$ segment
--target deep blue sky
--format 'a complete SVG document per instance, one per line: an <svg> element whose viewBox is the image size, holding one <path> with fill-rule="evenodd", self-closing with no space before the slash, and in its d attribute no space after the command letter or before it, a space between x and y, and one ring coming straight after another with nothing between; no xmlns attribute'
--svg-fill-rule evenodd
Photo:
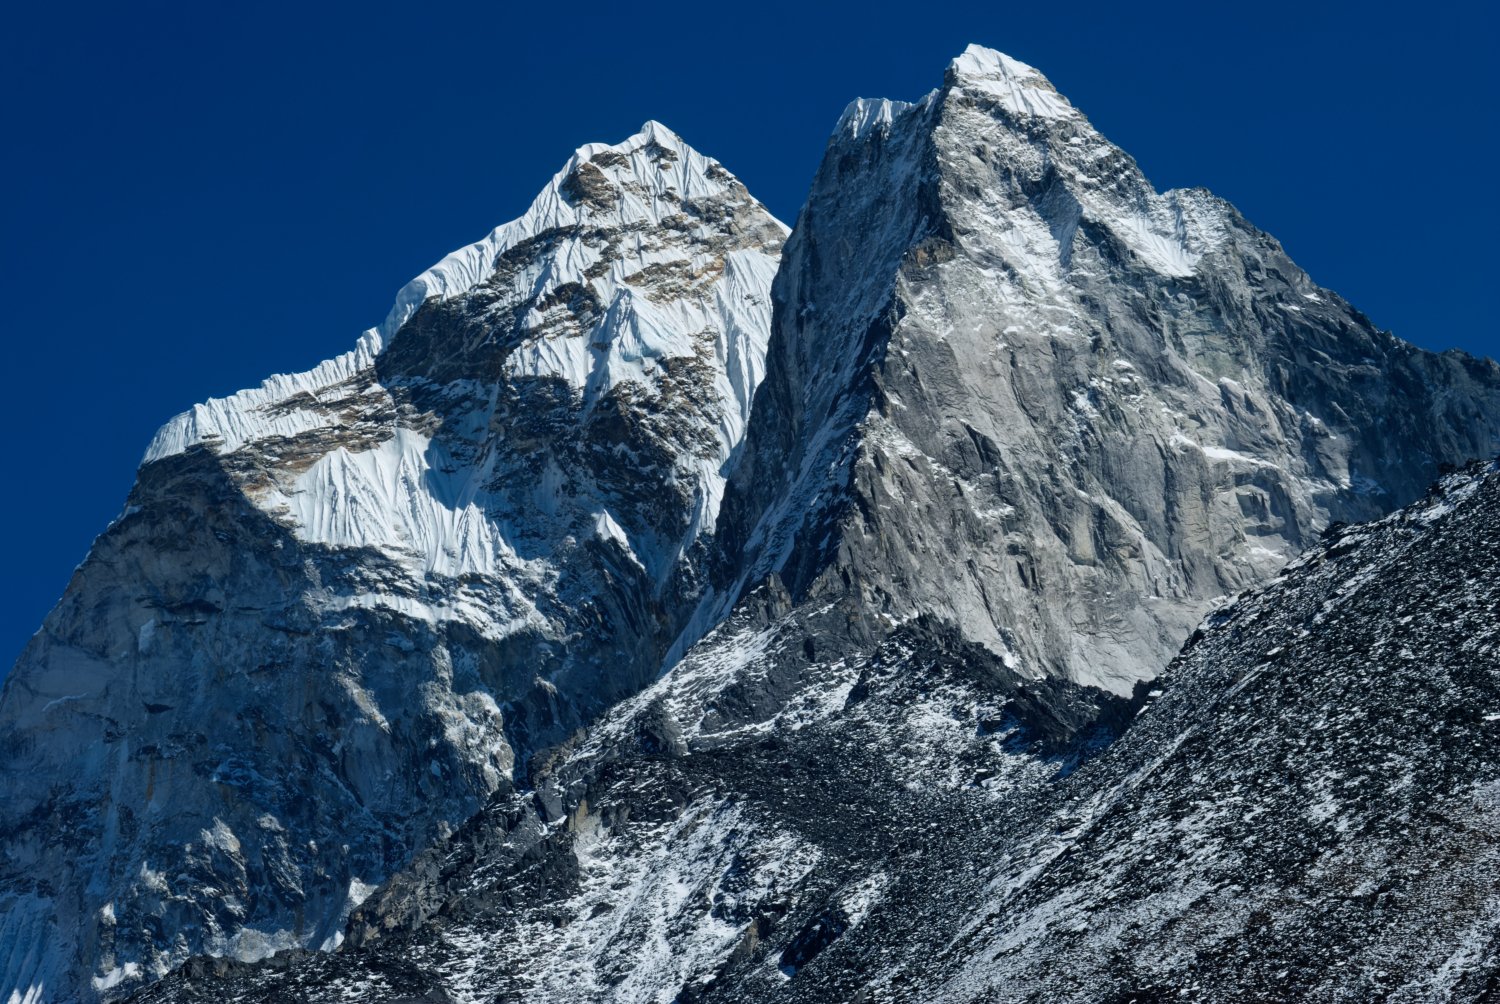
<svg viewBox="0 0 1500 1004"><path fill-rule="evenodd" d="M1342 292L1380 324L1421 345L1496 354L1498 337L1489 309L1495 260L1496 22L1478 5L1103 3L1034 4L605 3L362 5L144 3L11 5L0 39L0 88L5 392L0 398L10 457L0 511L8 545L0 610L0 675L56 600L93 536L118 512L152 431L177 410L347 350L411 275L519 212L578 144L624 139L647 117L661 120L728 167L791 224L836 116L853 96L918 97L940 82L946 61L976 40L1040 67L1105 134L1132 153L1159 187L1203 185L1232 200L1322 283Z"/></svg>

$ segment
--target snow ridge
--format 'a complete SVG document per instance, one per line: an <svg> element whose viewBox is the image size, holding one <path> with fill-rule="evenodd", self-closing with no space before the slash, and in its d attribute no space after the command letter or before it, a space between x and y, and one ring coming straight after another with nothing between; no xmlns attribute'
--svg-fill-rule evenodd
<svg viewBox="0 0 1500 1004"><path fill-rule="evenodd" d="M950 65L950 77L966 90L983 92L1015 115L1054 120L1083 118L1040 71L1005 54L979 45L970 44Z"/></svg>
<svg viewBox="0 0 1500 1004"><path fill-rule="evenodd" d="M889 127L899 117L914 107L916 103L884 99L857 98L848 105L835 126L833 137L856 141L860 140L876 129Z"/></svg>
<svg viewBox="0 0 1500 1004"><path fill-rule="evenodd" d="M355 349L304 372L272 376L258 387L206 401L169 420L154 436L141 463L151 463L203 444L225 453L270 436L292 436L328 425L315 409L275 407L305 395L314 403L320 393L368 369L387 343L429 298L449 299L468 292L491 276L499 255L543 233L589 220L598 223L629 221L656 226L679 210L680 201L722 194L730 177L716 161L702 155L660 122L647 121L636 134L618 144L591 143L579 148L554 176L522 216L494 229L486 237L451 253L402 287L383 323L362 333ZM615 165L604 169L608 176L647 179L648 185L621 187L619 205L605 215L569 199L564 190L582 163L598 163L601 153ZM759 372L753 358L736 357L723 389L735 406L727 411L726 438L737 440ZM776 261L739 255L723 300L731 309L744 304L769 285ZM549 354L541 347L532 351L529 369L536 373L556 373L582 384L586 368L574 357ZM585 270L595 263L586 252L560 256L544 284L546 290L584 279ZM637 331L636 344L662 334L679 318L654 316L649 306L637 303L626 327ZM736 310L732 321L753 338L759 325ZM624 280L624 264L615 264L608 277L612 283ZM641 344L622 346L620 356L643 352ZM751 357L765 353L762 345L750 345Z"/></svg>
<svg viewBox="0 0 1500 1004"><path fill-rule="evenodd" d="M273 376L260 387L197 405L163 426L142 461L150 464L201 444L226 455L256 444L319 433L347 439L351 412L376 412L391 396L375 375L376 359L425 301L455 301L495 278L501 259L581 226L625 234L624 248L567 237L509 281L511 295L531 302L520 323L539 335L521 339L504 363L509 379L559 378L580 395L585 412L625 383L659 391L663 365L709 352L717 450L682 458L677 476L698 485L696 511L685 539L655 547L650 572L661 573L695 537L713 530L724 485L723 465L744 435L753 394L763 375L769 327L769 290L778 259L773 249L734 247L718 255L646 237L683 227L683 206L744 192L730 174L652 120L622 144L588 144L575 152L522 216L448 256L403 287L384 323L364 333L354 350L303 373ZM258 498L265 509L295 521L304 540L346 547L376 547L402 559L414 555L423 572L447 575L494 574L517 560L505 527L485 517L494 500L482 484L497 474L492 456L456 479L436 466L454 461L417 430L382 430L379 446L362 438L328 452L292 480L284 478ZM556 300L585 285L605 310L597 325L556 331ZM660 292L649 278L660 272L689 285ZM787 229L760 210L778 244ZM535 504L544 513L556 508L543 489ZM713 345L698 344L707 331Z"/></svg>

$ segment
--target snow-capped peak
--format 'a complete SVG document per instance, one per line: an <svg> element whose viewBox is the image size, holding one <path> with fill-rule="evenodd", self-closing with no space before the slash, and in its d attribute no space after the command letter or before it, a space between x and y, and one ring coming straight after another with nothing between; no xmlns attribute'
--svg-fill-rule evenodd
<svg viewBox="0 0 1500 1004"><path fill-rule="evenodd" d="M1055 120L1082 117L1040 71L999 51L972 43L949 64L947 80L949 87L982 94L998 101L1004 108L1020 116Z"/></svg>
<svg viewBox="0 0 1500 1004"><path fill-rule="evenodd" d="M276 406L302 394L313 397L368 367L391 339L428 299L461 296L490 277L500 254L544 233L584 222L599 225L659 225L663 219L680 213L683 201L723 196L740 183L716 161L699 153L663 124L649 119L636 133L618 144L591 143L578 148L520 217L498 227L480 240L454 251L402 287L383 323L364 332L355 349L303 373L274 375L257 387L201 403L169 420L155 435L141 462L150 463L207 442L227 453L266 435L289 436L307 430L307 412ZM563 253L545 282L550 289L569 282L588 281L583 272L596 262ZM772 219L784 237L788 229ZM606 282L625 278L611 273Z"/></svg>
<svg viewBox="0 0 1500 1004"><path fill-rule="evenodd" d="M430 267L402 289L389 316L338 359L193 408L165 425L148 449L134 499L69 587L117 611L39 643L17 667L1 703L7 776L27 776L0 799L0 831L35 819L47 832L16 839L38 880L17 884L15 862L0 861L0 1001L116 998L192 954L230 954L247 961L282 948L331 946L362 890L485 802L534 751L554 744L651 680L701 578L723 495L726 464L738 447L765 367L774 277L786 231L727 170L650 121L622 143L580 146L519 217ZM77 756L77 732L57 722L123 722L118 739L138 756ZM66 776L81 802L107 807L55 842L56 778ZM115 846L115 820L146 820L129 831L131 863L100 877L92 865ZM197 672L198 627L217 615L213 679ZM321 748L336 766L306 770L294 751L311 735L339 737ZM187 722L214 723L196 751L155 738ZM95 653L82 671L70 645L97 627L119 636L77 643ZM195 769L168 772L159 761L193 756ZM254 907L218 909L251 889ZM224 798L226 777L255 779Z"/></svg>
<svg viewBox="0 0 1500 1004"><path fill-rule="evenodd" d="M676 212L675 200L662 200L668 191L683 199L722 192L734 179L714 161L695 151L670 129L655 120L647 120L635 134L618 144L590 143L579 148L520 217L495 229L482 240L453 252L404 286L378 332L385 339L394 334L425 300L433 296L450 297L470 290L488 275L498 253L544 231L578 222L583 217L609 216L659 223L662 218ZM590 183L596 171L605 179L604 184ZM581 171L587 163L595 170Z"/></svg>
<svg viewBox="0 0 1500 1004"><path fill-rule="evenodd" d="M858 98L851 102L843 112L835 127L833 135L857 141L873 130L883 126L887 127L900 115L915 106L913 103L888 99L874 99Z"/></svg>

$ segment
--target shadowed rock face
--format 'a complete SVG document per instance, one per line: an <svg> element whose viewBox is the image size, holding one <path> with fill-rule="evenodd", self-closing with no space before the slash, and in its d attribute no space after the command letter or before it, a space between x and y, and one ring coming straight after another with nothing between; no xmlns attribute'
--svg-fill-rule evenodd
<svg viewBox="0 0 1500 1004"><path fill-rule="evenodd" d="M1417 498L1439 464L1495 449L1500 379L1493 363L1421 352L1375 329L1221 201L1199 191L1160 194L1033 70L988 50L971 49L951 65L943 88L916 105L858 101L841 120L778 271L768 365L716 525L709 588L670 656L671 670L532 764L531 773L370 896L350 917L344 949L247 967L202 962L142 993L144 1001L414 999L465 1001L897 1002L1332 999L1482 997L1496 967L1488 819L1493 760L1481 746L1493 690L1493 561L1463 567L1469 546L1492 547L1496 472L1473 469L1406 513L1357 531L1324 528ZM1213 615L1161 680L1151 683L1219 595L1268 580L1307 546L1314 549L1269 588ZM1349 955L1369 974L1358 991L1326 962ZM1453 918L1437 921L1447 874L1461 876ZM1442 852L1424 863L1405 839L1417 829ZM1464 600L1424 601L1461 575Z"/></svg>
<svg viewBox="0 0 1500 1004"><path fill-rule="evenodd" d="M73 943L93 958L148 966L187 946L243 953L337 939L349 891L402 861L404 847L423 846L480 805L482 794L506 782L512 759L493 694L503 694L504 675L469 658L473 635L412 624L389 611L351 607L333 626L320 603L403 586L403 569L376 554L349 555L303 542L251 503L217 456L201 448L143 467L125 516L102 535L43 632L34 639L7 685L0 749L7 764L29 768L7 774L4 942L9 950Z"/></svg>
<svg viewBox="0 0 1500 1004"><path fill-rule="evenodd" d="M118 996L197 954L253 959L286 947L333 948L355 903L420 849L529 776L527 762L654 678L695 597L729 459L741 441L769 330L769 287L785 231L728 172L654 122L622 145L583 147L521 218L444 261L404 290L390 319L346 356L222 401L210 401L168 424L150 448L124 514L104 533L6 682L0 705L0 997L55 1001Z"/></svg>

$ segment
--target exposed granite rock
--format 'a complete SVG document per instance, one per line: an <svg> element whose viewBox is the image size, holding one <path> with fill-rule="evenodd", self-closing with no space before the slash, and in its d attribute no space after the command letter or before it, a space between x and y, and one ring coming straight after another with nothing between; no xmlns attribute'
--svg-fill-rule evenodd
<svg viewBox="0 0 1500 1004"><path fill-rule="evenodd" d="M1459 463L1500 450L1500 366L1456 352L1433 355L1394 338L1310 278L1228 204L1199 189L1157 194L1128 156L1103 138L1034 70L989 50L972 49L950 67L943 87L916 105L856 101L837 127L777 274L769 367L723 507L721 589L706 602L703 626L774 570L797 601L857 589L867 610L899 621L924 611L943 617L1032 676L1057 676L1125 693L1160 670L1213 601L1263 580L1314 540L1328 522L1370 519L1419 496L1444 462Z"/></svg>

